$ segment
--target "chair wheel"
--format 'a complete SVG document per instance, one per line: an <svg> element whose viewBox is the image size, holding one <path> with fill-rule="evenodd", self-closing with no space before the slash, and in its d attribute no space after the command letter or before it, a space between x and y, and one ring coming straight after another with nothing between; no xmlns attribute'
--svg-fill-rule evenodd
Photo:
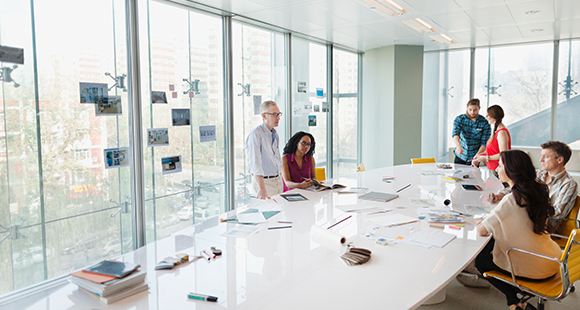
<svg viewBox="0 0 580 310"><path fill-rule="evenodd" d="M574 292L575 290L575 286L572 286L570 290L570 292Z"/></svg>

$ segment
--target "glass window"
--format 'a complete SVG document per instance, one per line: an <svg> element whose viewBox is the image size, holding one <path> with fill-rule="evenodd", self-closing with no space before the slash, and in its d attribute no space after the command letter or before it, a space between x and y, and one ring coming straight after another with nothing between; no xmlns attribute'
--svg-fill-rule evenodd
<svg viewBox="0 0 580 310"><path fill-rule="evenodd" d="M11 82L4 77L0 90L0 192L0 270L0 295L60 275L132 249L131 215L124 211L131 210L129 153L121 151L111 161L124 167L106 167L105 148L131 148L127 90L114 86L116 76L126 82L127 69L124 1L96 0L78 5L77 1L68 0L58 1L39 0L34 2L22 1L0 1L0 45L24 48L24 65L1 62L0 67L10 70ZM81 103L81 87L80 83L103 83L105 87L96 88L91 103ZM34 4L34 21L31 12L30 3ZM37 49L33 51L33 32Z"/></svg>
<svg viewBox="0 0 580 310"><path fill-rule="evenodd" d="M580 41L575 40L571 41L560 41L559 51L558 92L556 112L557 114L555 139L564 142L574 149L580 149L580 129L576 126L580 125L577 120L577 117L580 113L579 105L577 104L580 100L578 80L580 79L580 58L577 56L580 55Z"/></svg>
<svg viewBox="0 0 580 310"><path fill-rule="evenodd" d="M327 157L327 117L329 110L329 104L327 100L327 92L326 88L327 82L327 47L298 38L293 38L292 45L292 117L292 134L302 131L311 133L315 139L316 145L314 157L317 167L326 167Z"/></svg>
<svg viewBox="0 0 580 310"><path fill-rule="evenodd" d="M233 65L234 129L234 156L236 181L235 194L236 206L249 203L250 191L254 191L251 185L251 177L248 173L245 142L249 132L263 122L258 107L263 101L272 100L276 103L281 111L285 111L286 86L286 69L283 52L285 48L284 35L235 22L232 27ZM277 128L280 140L280 154L288 138L285 128L286 115L283 115Z"/></svg>
<svg viewBox="0 0 580 310"><path fill-rule="evenodd" d="M189 11L182 8L156 2L149 2L149 40L142 40L141 59L149 59L142 63L142 71L146 74L142 81L143 103L145 185L147 242L156 240L224 211L224 152L223 107L222 22L220 18ZM168 135L168 141L155 139L158 133ZM214 131L214 139L205 139L206 133ZM141 19L145 27L148 19Z"/></svg>
<svg viewBox="0 0 580 310"><path fill-rule="evenodd" d="M333 169L334 177L351 174L356 171L357 163L357 151L358 97L358 55L354 53L333 49L333 141Z"/></svg>
<svg viewBox="0 0 580 310"><path fill-rule="evenodd" d="M466 105L469 99L470 50L460 50L456 51L447 51L435 53L425 53L424 60L423 104L422 157L434 157L439 161L448 161L448 149L455 146L452 139L453 122L456 116L466 113Z"/></svg>
<svg viewBox="0 0 580 310"><path fill-rule="evenodd" d="M509 129L512 141L512 146L537 146L544 142L550 140L551 98L553 53L553 43L517 45L476 50L476 67L475 94L482 102L482 115L487 107L497 104L503 108L505 115L503 122Z"/></svg>

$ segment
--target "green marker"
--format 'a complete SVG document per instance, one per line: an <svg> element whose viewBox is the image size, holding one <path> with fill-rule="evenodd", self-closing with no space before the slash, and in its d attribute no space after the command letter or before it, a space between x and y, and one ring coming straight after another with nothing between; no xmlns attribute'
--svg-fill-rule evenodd
<svg viewBox="0 0 580 310"><path fill-rule="evenodd" d="M216 297L208 295L199 294L190 292L188 295L188 298L193 299L200 300L204 301L217 302L218 297Z"/></svg>

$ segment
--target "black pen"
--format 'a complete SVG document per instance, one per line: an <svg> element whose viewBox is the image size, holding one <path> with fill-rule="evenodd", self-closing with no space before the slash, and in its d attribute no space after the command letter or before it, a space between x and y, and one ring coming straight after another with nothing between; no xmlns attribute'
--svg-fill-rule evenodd
<svg viewBox="0 0 580 310"><path fill-rule="evenodd" d="M411 186L411 184L409 184L405 186L396 191L397 193Z"/></svg>
<svg viewBox="0 0 580 310"><path fill-rule="evenodd" d="M349 216L339 221L327 228L328 229L329 229L348 219L352 217L352 215Z"/></svg>
<svg viewBox="0 0 580 310"><path fill-rule="evenodd" d="M277 227L270 227L268 228L269 230L278 229L292 228L292 226L279 226Z"/></svg>

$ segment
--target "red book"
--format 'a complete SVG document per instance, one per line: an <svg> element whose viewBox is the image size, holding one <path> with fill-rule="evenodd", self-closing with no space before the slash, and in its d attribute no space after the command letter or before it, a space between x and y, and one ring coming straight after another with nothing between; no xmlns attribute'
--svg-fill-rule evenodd
<svg viewBox="0 0 580 310"><path fill-rule="evenodd" d="M114 276L98 274L81 270L76 272L71 273L72 276L74 276L88 280L94 282L102 284L103 283L116 279L116 277Z"/></svg>

